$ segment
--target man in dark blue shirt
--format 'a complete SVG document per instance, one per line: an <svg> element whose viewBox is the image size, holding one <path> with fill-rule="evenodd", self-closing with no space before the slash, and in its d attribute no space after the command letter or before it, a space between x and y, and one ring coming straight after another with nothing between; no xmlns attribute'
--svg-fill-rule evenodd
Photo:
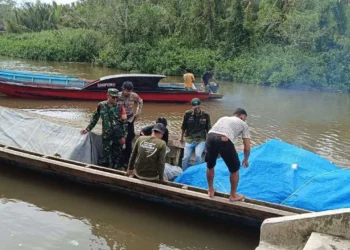
<svg viewBox="0 0 350 250"><path fill-rule="evenodd" d="M213 70L212 68L208 68L206 72L203 73L201 80L203 85L204 85L204 89L205 91L209 91L209 81L212 80L217 84L218 84L216 79L213 76Z"/></svg>

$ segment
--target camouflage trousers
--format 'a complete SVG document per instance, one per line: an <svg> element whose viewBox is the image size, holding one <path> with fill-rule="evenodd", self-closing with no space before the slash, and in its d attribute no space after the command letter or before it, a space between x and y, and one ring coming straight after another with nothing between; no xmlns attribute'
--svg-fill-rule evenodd
<svg viewBox="0 0 350 250"><path fill-rule="evenodd" d="M109 167L117 169L121 169L122 165L122 156L123 158L122 149L122 145L120 144L120 140L111 139L110 137L104 137L103 135L102 140L102 147L103 145L102 152L102 156L99 160L99 165L106 167Z"/></svg>

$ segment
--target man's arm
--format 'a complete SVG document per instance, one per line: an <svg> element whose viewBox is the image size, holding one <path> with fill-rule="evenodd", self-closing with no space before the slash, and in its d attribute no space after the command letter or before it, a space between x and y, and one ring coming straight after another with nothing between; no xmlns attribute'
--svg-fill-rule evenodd
<svg viewBox="0 0 350 250"><path fill-rule="evenodd" d="M100 109L101 109L100 105L98 105L96 110L92 116L92 117L89 124L86 128L86 131L91 131L96 125L100 117Z"/></svg>
<svg viewBox="0 0 350 250"><path fill-rule="evenodd" d="M138 149L140 138L138 138L133 148L131 156L129 161L128 168L128 173L132 171L133 169L134 171L136 158L137 157Z"/></svg>
<svg viewBox="0 0 350 250"><path fill-rule="evenodd" d="M127 121L124 121L121 117L119 121L119 125L121 128L121 135L120 144L123 145L126 143L126 139L128 132L128 126Z"/></svg>
<svg viewBox="0 0 350 250"><path fill-rule="evenodd" d="M186 113L183 118L182 126L181 127L182 131L180 141L183 142L185 132L187 129L187 120Z"/></svg>
<svg viewBox="0 0 350 250"><path fill-rule="evenodd" d="M248 167L249 165L248 159L250 155L250 150L251 148L250 143L250 139L248 138L243 138L244 152L244 158L242 162L242 163L244 167Z"/></svg>
<svg viewBox="0 0 350 250"><path fill-rule="evenodd" d="M159 180L162 181L163 181L164 175L165 162L166 150L166 145L164 142L159 151L158 158L158 163L157 161L159 176Z"/></svg>
<svg viewBox="0 0 350 250"><path fill-rule="evenodd" d="M136 112L136 116L139 116L141 114L143 106L143 99L141 99L136 93L137 98L136 96L138 106L137 107Z"/></svg>

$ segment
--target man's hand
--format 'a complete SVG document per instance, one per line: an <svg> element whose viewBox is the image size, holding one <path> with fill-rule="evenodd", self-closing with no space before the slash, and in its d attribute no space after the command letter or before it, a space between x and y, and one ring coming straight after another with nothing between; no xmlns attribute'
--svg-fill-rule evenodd
<svg viewBox="0 0 350 250"><path fill-rule="evenodd" d="M182 136L180 139L180 143L184 143L184 138Z"/></svg>
<svg viewBox="0 0 350 250"><path fill-rule="evenodd" d="M126 143L126 137L122 137L120 140L120 144L123 145Z"/></svg>
<svg viewBox="0 0 350 250"><path fill-rule="evenodd" d="M242 164L245 168L249 167L249 163L247 159L243 159Z"/></svg>
<svg viewBox="0 0 350 250"><path fill-rule="evenodd" d="M134 121L136 121L138 119L139 115L137 114L135 115L134 116Z"/></svg>
<svg viewBox="0 0 350 250"><path fill-rule="evenodd" d="M83 129L79 132L83 135L89 132L87 129Z"/></svg>
<svg viewBox="0 0 350 250"><path fill-rule="evenodd" d="M127 176L129 176L133 174L133 170L129 170L129 168L126 173Z"/></svg>

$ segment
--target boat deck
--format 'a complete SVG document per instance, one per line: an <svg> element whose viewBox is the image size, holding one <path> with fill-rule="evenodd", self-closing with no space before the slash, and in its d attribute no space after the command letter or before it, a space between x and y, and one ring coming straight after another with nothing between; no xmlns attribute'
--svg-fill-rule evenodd
<svg viewBox="0 0 350 250"><path fill-rule="evenodd" d="M161 183L145 181L125 176L125 172L88 164L40 154L0 144L0 162L6 163L16 167L22 167L49 174L70 179L75 182L102 187L139 198L170 205L180 207L184 209L199 212L223 218L228 218L240 221L247 224L259 224L264 220L268 218L307 213L310 211L270 203L246 198L245 201L235 202L228 202L228 194L219 193L213 198L209 198L206 190L199 188L184 185L170 182Z"/></svg>

